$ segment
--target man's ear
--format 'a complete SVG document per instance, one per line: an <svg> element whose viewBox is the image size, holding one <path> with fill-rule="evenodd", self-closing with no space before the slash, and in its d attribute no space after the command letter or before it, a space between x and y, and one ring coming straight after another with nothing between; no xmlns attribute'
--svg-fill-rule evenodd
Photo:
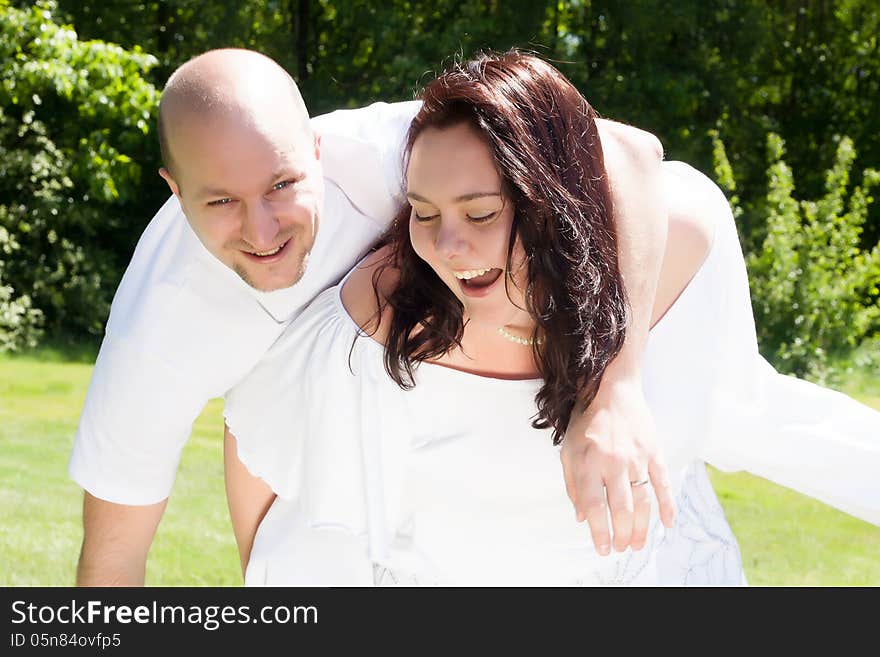
<svg viewBox="0 0 880 657"><path fill-rule="evenodd" d="M167 168L163 167L159 169L159 175L165 180L169 187L171 191L176 197L180 198L180 190L179 186L172 176L170 172Z"/></svg>

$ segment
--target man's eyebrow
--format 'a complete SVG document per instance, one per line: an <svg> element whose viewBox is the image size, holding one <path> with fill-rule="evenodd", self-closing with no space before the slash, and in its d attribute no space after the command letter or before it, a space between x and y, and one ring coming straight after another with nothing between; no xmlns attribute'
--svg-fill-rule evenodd
<svg viewBox="0 0 880 657"><path fill-rule="evenodd" d="M302 180L305 176L304 172L291 168L282 168L272 173L271 182L267 184L270 186L277 180L286 178L298 181ZM224 198L232 196L229 192L222 188L207 187L199 189L195 197L201 199L213 197Z"/></svg>
<svg viewBox="0 0 880 657"><path fill-rule="evenodd" d="M282 167L274 171L272 175L272 180L274 181L283 178L289 178L298 180L302 179L305 175L303 171L292 166L288 167Z"/></svg>
<svg viewBox="0 0 880 657"><path fill-rule="evenodd" d="M501 196L500 192L472 192L474 193L465 194L457 197L452 201L457 203L464 202L486 197ZM407 198L409 199L424 203L432 203L429 200L414 192L407 192Z"/></svg>
<svg viewBox="0 0 880 657"><path fill-rule="evenodd" d="M196 195L196 198L201 199L212 197L223 198L231 196L227 191L221 188L201 188Z"/></svg>

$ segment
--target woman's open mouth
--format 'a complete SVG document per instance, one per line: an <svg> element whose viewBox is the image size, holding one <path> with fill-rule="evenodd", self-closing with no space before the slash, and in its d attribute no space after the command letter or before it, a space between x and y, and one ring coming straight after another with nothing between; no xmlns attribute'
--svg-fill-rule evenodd
<svg viewBox="0 0 880 657"><path fill-rule="evenodd" d="M457 271L453 272L459 283L460 288L465 295L469 297L482 297L487 295L492 289L501 277L502 269L498 268L486 268L488 269L467 270Z"/></svg>

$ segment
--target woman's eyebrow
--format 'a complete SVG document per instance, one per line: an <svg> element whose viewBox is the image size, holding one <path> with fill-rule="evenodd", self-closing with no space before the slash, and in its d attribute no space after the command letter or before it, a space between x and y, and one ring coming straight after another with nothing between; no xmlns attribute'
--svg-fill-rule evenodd
<svg viewBox="0 0 880 657"><path fill-rule="evenodd" d="M473 192L456 197L452 202L463 202L473 200L479 198L490 197L495 196L499 197L501 196L500 192ZM432 203L429 200L414 192L407 192L407 198L420 202L427 203Z"/></svg>

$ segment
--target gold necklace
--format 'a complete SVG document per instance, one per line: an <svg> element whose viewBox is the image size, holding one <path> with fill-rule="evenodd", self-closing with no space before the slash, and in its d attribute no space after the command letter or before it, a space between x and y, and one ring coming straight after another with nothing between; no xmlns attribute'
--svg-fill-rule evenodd
<svg viewBox="0 0 880 657"><path fill-rule="evenodd" d="M509 332L503 326L498 328L498 333L507 340L526 346L533 346L537 341L537 344L542 344L544 339L540 338L536 340L533 338L525 338L517 336Z"/></svg>

